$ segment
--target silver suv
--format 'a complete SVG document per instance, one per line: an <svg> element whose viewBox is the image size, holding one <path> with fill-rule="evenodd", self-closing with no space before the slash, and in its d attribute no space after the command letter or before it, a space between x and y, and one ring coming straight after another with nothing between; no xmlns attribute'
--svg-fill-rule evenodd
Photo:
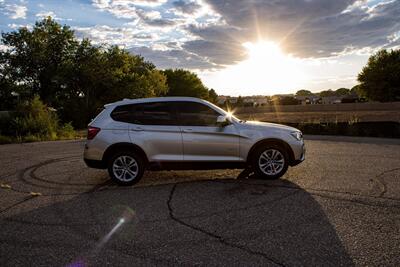
<svg viewBox="0 0 400 267"><path fill-rule="evenodd" d="M197 98L181 97L163 97L159 98L135 99L127 99L106 105L104 110L89 124L87 140L84 151L84 159L88 167L108 169L109 174L113 180L122 185L130 185L138 182L146 169L154 170L159 169L201 169L234 168L252 168L259 177L269 179L276 179L282 176L287 170L288 166L297 165L305 159L305 149L301 131L294 128L277 124L243 121L209 102Z"/></svg>

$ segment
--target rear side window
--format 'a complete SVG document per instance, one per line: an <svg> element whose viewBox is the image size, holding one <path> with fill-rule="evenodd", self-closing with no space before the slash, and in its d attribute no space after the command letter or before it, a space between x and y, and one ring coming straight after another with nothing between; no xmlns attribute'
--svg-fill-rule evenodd
<svg viewBox="0 0 400 267"><path fill-rule="evenodd" d="M171 104L167 102L155 102L151 103L133 104L118 106L112 111L111 116L113 120L118 121L129 123L147 125L176 125L176 121L174 112Z"/></svg>
<svg viewBox="0 0 400 267"><path fill-rule="evenodd" d="M131 123L135 123L139 122L134 119L137 117L137 113L138 105L134 104L136 105L126 105L118 106L112 111L110 115L113 120L122 122Z"/></svg>

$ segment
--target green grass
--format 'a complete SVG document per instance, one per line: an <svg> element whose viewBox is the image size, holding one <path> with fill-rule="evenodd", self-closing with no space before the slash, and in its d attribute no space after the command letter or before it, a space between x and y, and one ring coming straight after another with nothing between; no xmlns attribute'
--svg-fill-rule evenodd
<svg viewBox="0 0 400 267"><path fill-rule="evenodd" d="M75 131L73 134L69 133L68 135L54 136L40 136L36 135L18 136L20 137L12 136L8 136L0 135L0 145L2 144L23 143L35 142L46 141L52 141L69 140L73 140L82 139L86 137L86 132L80 131Z"/></svg>

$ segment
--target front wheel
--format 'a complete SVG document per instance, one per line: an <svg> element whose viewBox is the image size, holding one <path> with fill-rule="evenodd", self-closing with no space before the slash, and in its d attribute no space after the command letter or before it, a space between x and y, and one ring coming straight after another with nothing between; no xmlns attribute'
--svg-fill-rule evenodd
<svg viewBox="0 0 400 267"><path fill-rule="evenodd" d="M261 147L254 152L252 159L252 167L256 175L261 178L268 179L277 179L284 175L288 168L288 154L286 150L277 145L272 144L266 145Z"/></svg>
<svg viewBox="0 0 400 267"><path fill-rule="evenodd" d="M144 171L144 162L142 158L134 153L126 151L127 152L120 152L114 155L109 162L108 167L108 171L111 178L117 183L121 185L132 185L136 183L140 180L143 175Z"/></svg>

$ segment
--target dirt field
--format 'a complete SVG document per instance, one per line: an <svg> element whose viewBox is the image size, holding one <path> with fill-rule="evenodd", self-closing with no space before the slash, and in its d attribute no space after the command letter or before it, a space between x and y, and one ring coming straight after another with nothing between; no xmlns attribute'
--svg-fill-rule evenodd
<svg viewBox="0 0 400 267"><path fill-rule="evenodd" d="M366 103L356 103L334 104L304 105L269 105L261 107L246 107L238 108L233 112L240 118L246 120L255 120L286 123L298 123L302 122L313 123L338 122L366 122L389 121L400 122L400 102L381 103L371 102Z"/></svg>
<svg viewBox="0 0 400 267"><path fill-rule="evenodd" d="M296 112L274 112L252 113L235 113L240 119L249 120L269 121L272 122L291 123L306 122L310 123L333 122L364 122L387 121L391 121L400 122L400 110L373 110L369 111L361 110L357 111L327 111L305 112L300 111Z"/></svg>

